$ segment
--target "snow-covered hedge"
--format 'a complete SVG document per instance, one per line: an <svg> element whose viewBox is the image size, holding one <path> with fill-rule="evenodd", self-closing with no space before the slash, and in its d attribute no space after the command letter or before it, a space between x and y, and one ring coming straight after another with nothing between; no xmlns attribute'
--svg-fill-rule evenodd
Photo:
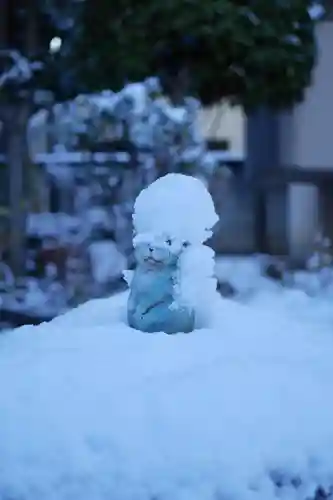
<svg viewBox="0 0 333 500"><path fill-rule="evenodd" d="M151 152L159 163L166 163L168 171L181 170L191 173L204 172L208 174L213 170L216 163L214 159L206 150L205 142L198 129L197 119L200 108L200 102L191 97L185 98L182 106L175 106L162 94L158 79L150 78L142 82L129 83L119 92L107 90L97 94L85 95L79 95L74 100L64 103L55 104L52 110L53 136L56 150L68 150L66 151L96 149L100 143L103 148L107 144L128 142L138 149ZM33 141L36 129L45 126L49 113L42 110L30 120L30 140Z"/></svg>

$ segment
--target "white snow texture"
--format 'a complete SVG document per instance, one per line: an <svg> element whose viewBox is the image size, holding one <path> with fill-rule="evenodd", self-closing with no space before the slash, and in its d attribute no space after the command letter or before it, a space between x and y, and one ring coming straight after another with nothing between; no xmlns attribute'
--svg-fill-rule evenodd
<svg viewBox="0 0 333 500"><path fill-rule="evenodd" d="M152 183L140 193L135 202L133 220L136 234L164 234L184 242L194 244L201 244L211 236L212 230L218 219L211 196L201 180L189 176L178 174L169 174Z"/></svg>
<svg viewBox="0 0 333 500"><path fill-rule="evenodd" d="M332 403L333 353L331 325L321 325L321 329L308 328L307 323L226 300L218 302L209 328L185 335L144 334L130 329L124 322L127 293L113 298L93 301L47 324L15 330L0 337L0 499L29 500L152 500L283 499L292 500L310 498L319 484L324 487L333 485L333 407ZM280 490L274 485L281 482Z"/></svg>
<svg viewBox="0 0 333 500"><path fill-rule="evenodd" d="M217 218L209 195L199 180L170 176L158 181L139 196L136 205L135 221L136 231L158 236L162 230L194 244L182 263L184 298L212 303L207 326L186 335L144 334L130 328L125 324L127 293L108 299L96 300L38 327L25 327L0 335L0 500L272 500L280 498L287 500L313 499L319 485L326 492L333 486L333 407L332 400L333 360L332 315L331 298L324 310L315 297L305 299L259 283L262 290L259 300L244 304L216 298L213 274L213 252L202 244ZM237 264L233 265L234 282L244 289L259 281L250 265L237 274ZM200 292L196 285L202 276L207 280ZM216 271L227 276L227 269L220 263ZM304 306L307 310L305 316L294 314Z"/></svg>

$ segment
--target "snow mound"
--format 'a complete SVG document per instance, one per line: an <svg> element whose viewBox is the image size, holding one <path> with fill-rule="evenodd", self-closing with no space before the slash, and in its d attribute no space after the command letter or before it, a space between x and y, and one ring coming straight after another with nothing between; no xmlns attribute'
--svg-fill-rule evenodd
<svg viewBox="0 0 333 500"><path fill-rule="evenodd" d="M154 500L216 500L221 499L260 500L313 498L319 484L325 489L333 484L333 406L332 402L333 358L333 337L328 328L308 328L306 322L295 322L279 314L263 313L241 304L221 300L216 308L209 328L186 335L143 334L127 327L124 322L127 294L115 298L93 301L47 324L15 330L0 337L0 499L29 500Z"/></svg>
<svg viewBox="0 0 333 500"><path fill-rule="evenodd" d="M134 226L136 234L159 234L164 233L177 239L194 244L198 244L207 240L211 235L211 230L218 220L211 196L201 180L189 176L178 174L168 174L152 183L140 193L136 200L133 217Z"/></svg>

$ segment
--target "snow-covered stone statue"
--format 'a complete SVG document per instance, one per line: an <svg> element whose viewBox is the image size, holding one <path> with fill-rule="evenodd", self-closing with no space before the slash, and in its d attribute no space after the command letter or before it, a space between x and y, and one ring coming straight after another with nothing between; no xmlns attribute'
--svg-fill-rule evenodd
<svg viewBox="0 0 333 500"><path fill-rule="evenodd" d="M204 184L198 179L180 174L168 174L153 183L141 192L135 203L133 219L135 236L133 241L135 249L136 269L125 273L125 277L130 287L127 311L128 322L131 327L146 332L189 333L197 327L206 325L207 316L216 296L216 281L214 277L214 252L203 244L211 235L211 230L218 220L212 199Z"/></svg>
<svg viewBox="0 0 333 500"><path fill-rule="evenodd" d="M182 249L177 245L166 235L160 235L159 240L155 237L139 238L135 243L135 254L137 265L131 284L131 291L128 304L128 323L134 328L147 332L163 331L170 334L181 332L188 333L194 329L194 311L191 306L177 303L177 289L179 262Z"/></svg>

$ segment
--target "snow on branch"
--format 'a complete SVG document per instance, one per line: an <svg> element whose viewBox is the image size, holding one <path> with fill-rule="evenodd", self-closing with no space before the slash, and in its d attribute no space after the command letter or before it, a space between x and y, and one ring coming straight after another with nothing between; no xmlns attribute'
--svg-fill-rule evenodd
<svg viewBox="0 0 333 500"><path fill-rule="evenodd" d="M5 49L0 51L0 62L2 69L0 73L0 90L9 84L24 84L31 80L35 72L41 68L41 62L34 62L30 61L16 50Z"/></svg>
<svg viewBox="0 0 333 500"><path fill-rule="evenodd" d="M53 108L53 119L56 124L57 143L67 150L89 149L92 144L98 144L127 140L137 148L151 151L155 159L166 162L169 171L185 171L189 172L201 170L210 175L216 167L215 162L207 150L205 142L197 124L197 118L201 108L200 102L189 96L184 98L183 104L175 107L163 92L158 78L152 77L140 82L128 83L119 93L108 90L95 94L79 95L73 100L66 103L55 104ZM39 121L36 116L31 119L31 125Z"/></svg>
<svg viewBox="0 0 333 500"><path fill-rule="evenodd" d="M321 2L313 2L313 3L309 9L309 13L310 17L314 20L318 20L322 18L324 15L326 11L325 7L324 6Z"/></svg>

